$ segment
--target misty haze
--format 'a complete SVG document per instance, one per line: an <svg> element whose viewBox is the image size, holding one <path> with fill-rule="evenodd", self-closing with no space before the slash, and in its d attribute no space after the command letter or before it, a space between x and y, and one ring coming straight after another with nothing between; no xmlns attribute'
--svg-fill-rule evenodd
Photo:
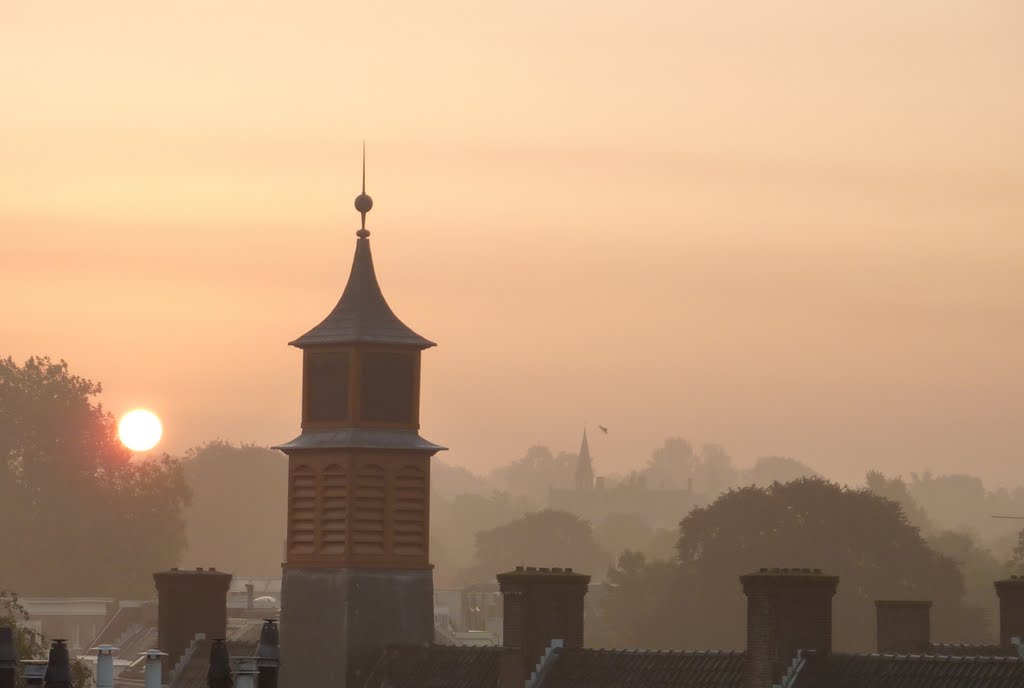
<svg viewBox="0 0 1024 688"><path fill-rule="evenodd" d="M0 127L0 575L0 688L1008 688L1024 685L1024 291L1024 5L1011 2L816 2L460 3L107 2L59 2L5 9L0 27L4 111Z"/></svg>

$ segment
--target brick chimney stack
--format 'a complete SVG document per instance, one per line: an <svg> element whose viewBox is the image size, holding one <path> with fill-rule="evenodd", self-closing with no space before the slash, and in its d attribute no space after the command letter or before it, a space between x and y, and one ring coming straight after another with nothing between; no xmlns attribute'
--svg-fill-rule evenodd
<svg viewBox="0 0 1024 688"><path fill-rule="evenodd" d="M878 653L891 654L926 654L931 644L930 627L930 613L932 601L890 600L876 600L877 647Z"/></svg>
<svg viewBox="0 0 1024 688"><path fill-rule="evenodd" d="M812 651L823 658L832 652L832 600L838 585L838 576L824 575L820 569L795 568L771 569L763 568L758 572L739 577L748 601L747 636L747 656L743 682L744 688L770 688L780 680L799 650Z"/></svg>
<svg viewBox="0 0 1024 688"><path fill-rule="evenodd" d="M523 667L522 681L528 677L554 639L561 640L565 648L579 648L583 646L584 624L584 611L583 602L591 577L573 572L571 568L537 568L520 566L513 571L500 574L497 577L504 600L503 634L505 648L519 650ZM507 671L503 670L503 681L509 678Z"/></svg>
<svg viewBox="0 0 1024 688"><path fill-rule="evenodd" d="M173 668L198 633L202 633L208 638L224 638L227 632L227 591L233 576L213 569L198 568L194 570L182 570L174 569L153 574L158 596L158 648L168 654L167 663L168 668Z"/></svg>
<svg viewBox="0 0 1024 688"><path fill-rule="evenodd" d="M1006 648L1012 647L1011 639L1016 637L1024 641L1024 576L1011 576L1010 578L994 582L999 601L1000 615L1000 645Z"/></svg>

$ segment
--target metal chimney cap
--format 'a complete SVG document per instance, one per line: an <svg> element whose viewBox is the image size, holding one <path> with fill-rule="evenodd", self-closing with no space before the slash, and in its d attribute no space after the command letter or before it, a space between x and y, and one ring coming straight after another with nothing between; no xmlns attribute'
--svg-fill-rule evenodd
<svg viewBox="0 0 1024 688"><path fill-rule="evenodd" d="M280 659L279 638L279 628L275 620L267 619L261 628L256 654L259 659L264 660L264 666L270 666L267 661L276 662Z"/></svg>
<svg viewBox="0 0 1024 688"><path fill-rule="evenodd" d="M107 655L111 654L115 651L121 649L108 644L103 644L90 649L90 651L95 651L101 655L107 654Z"/></svg>
<svg viewBox="0 0 1024 688"><path fill-rule="evenodd" d="M143 652L139 653L140 656L145 656L152 659L157 659L161 657L169 656L168 654L158 649L150 649Z"/></svg>

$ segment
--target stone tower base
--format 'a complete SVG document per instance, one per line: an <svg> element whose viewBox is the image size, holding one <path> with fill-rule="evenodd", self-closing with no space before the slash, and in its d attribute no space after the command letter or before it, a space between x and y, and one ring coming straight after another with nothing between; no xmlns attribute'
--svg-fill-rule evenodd
<svg viewBox="0 0 1024 688"><path fill-rule="evenodd" d="M392 644L428 644L433 642L433 593L432 570L368 569L286 569L283 574L280 628L281 661L279 679L279 688L360 688L385 647Z"/></svg>

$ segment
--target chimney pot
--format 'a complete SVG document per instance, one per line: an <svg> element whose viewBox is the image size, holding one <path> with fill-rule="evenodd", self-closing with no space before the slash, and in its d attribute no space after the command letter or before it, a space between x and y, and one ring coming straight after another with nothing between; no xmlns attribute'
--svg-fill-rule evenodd
<svg viewBox="0 0 1024 688"><path fill-rule="evenodd" d="M162 680L162 659L168 655L157 649L150 649L140 655L146 657L144 672L144 688L161 688Z"/></svg>
<svg viewBox="0 0 1024 688"><path fill-rule="evenodd" d="M69 652L66 643L66 639L54 639L49 650L49 657L43 680L44 688L71 688L72 681Z"/></svg>
<svg viewBox="0 0 1024 688"><path fill-rule="evenodd" d="M113 688L114 684L114 679L113 652L118 649L108 644L104 644L94 648L97 652L96 669L95 680L96 688Z"/></svg>
<svg viewBox="0 0 1024 688"><path fill-rule="evenodd" d="M208 688L232 688L233 682L231 677L230 664L230 659L228 654L228 650L223 639L214 639L210 649L209 668L207 674L207 684Z"/></svg>
<svg viewBox="0 0 1024 688"><path fill-rule="evenodd" d="M279 643L279 631L276 621L272 619L265 619L262 626L256 655L258 659L258 675L257 684L259 688L277 688L280 652Z"/></svg>

